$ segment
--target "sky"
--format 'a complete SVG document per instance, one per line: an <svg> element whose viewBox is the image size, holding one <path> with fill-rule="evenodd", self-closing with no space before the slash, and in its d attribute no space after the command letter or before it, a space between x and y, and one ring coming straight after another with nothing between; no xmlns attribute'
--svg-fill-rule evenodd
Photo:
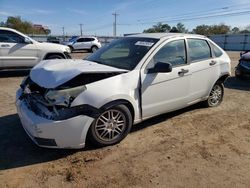
<svg viewBox="0 0 250 188"><path fill-rule="evenodd" d="M250 24L250 0L208 0L204 1L200 0L118 0L42 0L0 0L0 21L6 21L7 16L21 16L22 19L29 21L35 24L41 24L49 27L54 35L62 35L63 31L62 26L67 35L80 35L80 24L83 24L83 34L88 35L99 35L112 36L114 19L113 13L117 12L117 35L119 36L128 33L139 33L157 23L158 22L167 23L172 26L176 25L180 21L191 31L197 25L206 24L210 25L224 23L233 27L235 26L243 28Z"/></svg>

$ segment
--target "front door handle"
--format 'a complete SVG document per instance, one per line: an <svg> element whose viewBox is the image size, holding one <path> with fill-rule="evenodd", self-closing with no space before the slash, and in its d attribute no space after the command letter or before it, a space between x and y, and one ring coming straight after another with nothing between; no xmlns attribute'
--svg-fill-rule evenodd
<svg viewBox="0 0 250 188"><path fill-rule="evenodd" d="M10 45L6 44L2 44L1 47L10 47Z"/></svg>
<svg viewBox="0 0 250 188"><path fill-rule="evenodd" d="M215 65L217 62L213 60L208 64L211 66Z"/></svg>
<svg viewBox="0 0 250 188"><path fill-rule="evenodd" d="M182 76L190 71L187 69L180 69L182 70L177 73L181 76Z"/></svg>

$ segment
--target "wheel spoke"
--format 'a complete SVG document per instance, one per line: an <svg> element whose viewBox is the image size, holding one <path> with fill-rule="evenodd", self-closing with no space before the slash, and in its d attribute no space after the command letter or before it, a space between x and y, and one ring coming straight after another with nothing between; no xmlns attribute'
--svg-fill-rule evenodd
<svg viewBox="0 0 250 188"><path fill-rule="evenodd" d="M103 115L101 116L100 116L99 120L103 122L104 123L105 123L109 120Z"/></svg>
<svg viewBox="0 0 250 188"><path fill-rule="evenodd" d="M111 118L111 111L106 112L108 113L108 120L112 119Z"/></svg>
<svg viewBox="0 0 250 188"><path fill-rule="evenodd" d="M98 128L107 126L104 124L98 124L100 125L97 124L96 127Z"/></svg>
<svg viewBox="0 0 250 188"><path fill-rule="evenodd" d="M98 131L105 130L106 130L106 127L100 127L102 128L97 128Z"/></svg>
<svg viewBox="0 0 250 188"><path fill-rule="evenodd" d="M123 131L119 128L119 127L116 127L115 131L116 129L119 134Z"/></svg>
<svg viewBox="0 0 250 188"><path fill-rule="evenodd" d="M123 123L117 123L117 125L116 123L117 127L123 126L125 124Z"/></svg>

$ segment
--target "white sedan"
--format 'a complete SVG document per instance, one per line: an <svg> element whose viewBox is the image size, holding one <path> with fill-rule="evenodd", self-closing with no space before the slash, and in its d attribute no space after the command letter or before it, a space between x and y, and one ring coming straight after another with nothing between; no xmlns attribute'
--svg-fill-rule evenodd
<svg viewBox="0 0 250 188"><path fill-rule="evenodd" d="M16 96L17 100L16 104L18 113L23 126L27 133L36 144L43 147L60 148L81 148L85 146L86 136L90 137L93 143L102 146L116 144L126 137L130 130L132 125L154 116L179 109L202 101L207 107L214 107L222 103L224 91L223 83L230 74L230 60L228 56L222 49L209 39L203 36L183 34L173 34L163 33L161 34L140 34L119 39L112 42L89 56L84 60L45 60L33 68L30 74L23 82Z"/></svg>

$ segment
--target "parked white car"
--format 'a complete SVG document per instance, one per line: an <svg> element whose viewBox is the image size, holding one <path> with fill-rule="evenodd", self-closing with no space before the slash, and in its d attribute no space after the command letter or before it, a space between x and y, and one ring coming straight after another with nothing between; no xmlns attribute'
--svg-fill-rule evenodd
<svg viewBox="0 0 250 188"><path fill-rule="evenodd" d="M101 48L101 44L96 37L77 37L79 38L74 38L74 39L68 42L64 43L64 44L69 46L71 50L71 51L78 50L87 50L93 52L94 52L100 48Z"/></svg>
<svg viewBox="0 0 250 188"><path fill-rule="evenodd" d="M65 59L70 58L70 49L68 46L56 44L48 43L42 43L38 42L31 38L13 29L2 27L0 27L0 69L15 68L21 68L32 67L38 63L42 60L49 59Z"/></svg>
<svg viewBox="0 0 250 188"><path fill-rule="evenodd" d="M63 60L43 61L32 69L30 75L23 82L16 96L16 101L17 110L23 126L27 133L36 144L43 147L60 148L80 148L84 147L87 135L97 145L104 146L118 143L129 133L132 125L154 116L179 109L202 101L209 107L215 107L222 102L224 92L223 83L230 74L230 58L222 49L209 39L203 36L184 34L140 34L119 39L112 42L88 57L84 60Z"/></svg>

